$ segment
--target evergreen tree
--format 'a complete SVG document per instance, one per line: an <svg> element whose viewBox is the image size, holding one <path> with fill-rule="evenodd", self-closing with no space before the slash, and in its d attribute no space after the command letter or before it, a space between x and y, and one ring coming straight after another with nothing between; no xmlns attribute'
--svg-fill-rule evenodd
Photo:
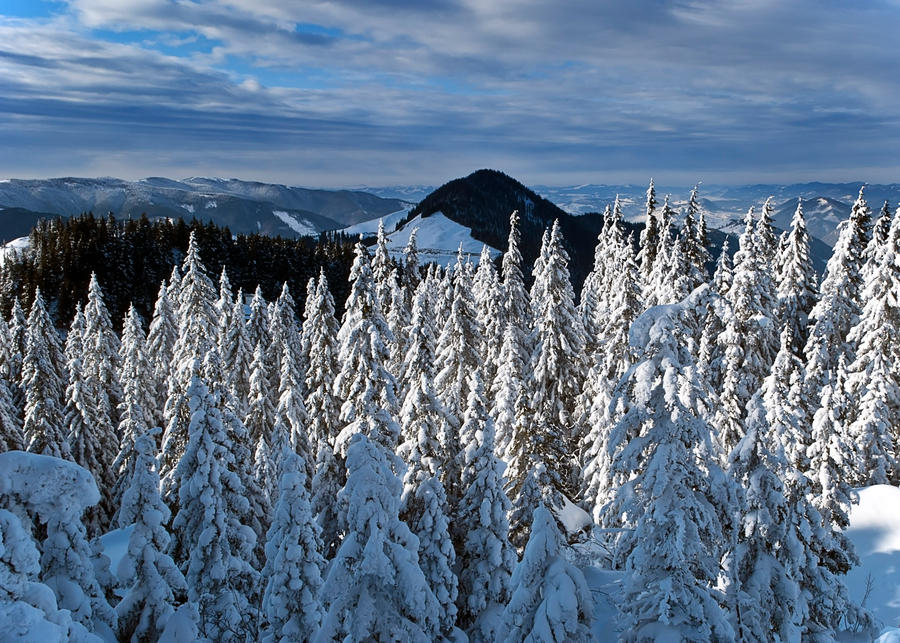
<svg viewBox="0 0 900 643"><path fill-rule="evenodd" d="M26 346L22 366L22 385L25 392L25 416L23 430L26 449L31 452L65 458L72 457L66 436L67 431L62 408L65 378L62 352L59 337L47 311L39 289L37 288L27 323Z"/></svg>
<svg viewBox="0 0 900 643"><path fill-rule="evenodd" d="M96 398L97 416L94 421L98 423L97 429L106 433L113 433L118 421L118 407L122 400L122 391L118 376L120 371L119 355L120 341L113 329L109 313L104 302L103 295L95 274L91 274L87 302L84 309L84 327L82 341L84 351L82 365L84 376ZM115 452L107 455L110 461L116 456Z"/></svg>
<svg viewBox="0 0 900 643"><path fill-rule="evenodd" d="M10 331L10 341L11 351L8 369L9 377L13 391L13 401L21 419L24 418L25 397L23 371L24 362L27 346L27 331L28 325L26 316L17 297L14 297L8 324Z"/></svg>
<svg viewBox="0 0 900 643"><path fill-rule="evenodd" d="M250 345L245 318L242 292L239 289L237 297L227 318L227 327L220 332L219 338L219 352L222 357L225 369L223 374L223 378L230 396L234 403L234 411L240 417L246 417L249 412L248 402L250 397L251 364L255 347Z"/></svg>
<svg viewBox="0 0 900 643"><path fill-rule="evenodd" d="M864 484L886 484L900 479L900 464L897 460L897 447L900 443L898 404L900 406L900 385L896 364L900 354L898 343L900 339L900 268L897 264L896 245L884 249L880 261L861 295L865 303L857 323L848 333L846 341L855 348L855 359L849 364L846 386L849 398L849 438L859 459L852 469L868 475L860 481Z"/></svg>
<svg viewBox="0 0 900 643"><path fill-rule="evenodd" d="M849 350L845 340L851 328L856 324L861 310L862 280L861 274L868 237L869 212L861 188L860 195L852 209L850 217L839 226L839 236L825 270L825 274L819 288L820 297L809 316L809 338L804 350L807 361L807 391L814 400L828 381L828 374L833 373L839 357Z"/></svg>
<svg viewBox="0 0 900 643"><path fill-rule="evenodd" d="M499 459L507 459L507 452L514 435L517 421L517 410L516 406L525 386L526 363L523 353L524 339L519 328L512 323L507 323L499 360L499 365L490 398L495 402L490 414L495 420L496 439L495 444L495 453Z"/></svg>
<svg viewBox="0 0 900 643"><path fill-rule="evenodd" d="M467 408L460 432L460 444L466 447L461 451L460 488L464 492L453 517L453 525L457 542L457 567L459 571L459 595L458 602L460 626L469 631L471 641L491 640L492 636L490 618L491 612L506 604L509 596L511 576L515 560L515 553L509 543L507 514L510 509L510 503L503 489L504 483L502 464L494 455L494 426L484 407L483 391L477 369L471 376Z"/></svg>
<svg viewBox="0 0 900 643"><path fill-rule="evenodd" d="M168 395L167 384L169 380L175 346L178 336L177 322L173 305L168 293L168 288L165 280L160 287L147 337L147 354L151 364L153 385L152 392L154 399L153 407L144 410L151 415L153 424L163 424L165 403Z"/></svg>
<svg viewBox="0 0 900 643"><path fill-rule="evenodd" d="M532 404L537 415L535 421L545 433L543 459L551 476L554 493L565 493L573 497L581 484L573 457L582 439L582 428L578 423L577 404L586 369L583 360L584 337L581 324L575 308L574 297L567 266L568 256L562 245L558 221L554 225L545 250L547 258L541 270L536 269L534 290L540 295L531 299L536 315L536 347L530 363Z"/></svg>
<svg viewBox="0 0 900 643"><path fill-rule="evenodd" d="M697 394L690 358L678 337L679 315L664 312L661 316L642 319L638 341L647 345L644 360L629 372L627 383L617 394L626 396L624 413L614 429L610 447L617 453L613 469L626 476L627 482L620 487L610 508L634 525L634 532L624 532L618 555L627 555L624 581L624 616L628 627L624 640L638 640L671 632L689 640L729 640L734 634L719 603L721 599L716 588L723 543L722 515L733 500L730 486L711 456L710 429L697 412Z"/></svg>
<svg viewBox="0 0 900 643"><path fill-rule="evenodd" d="M339 427L338 422L339 404L333 393L333 385L337 370L337 339L338 325L334 315L334 303L329 290L327 281L323 272L319 278L303 325L308 365L305 382L307 393L305 404L310 416L309 436L315 446L324 441L332 445Z"/></svg>
<svg viewBox="0 0 900 643"><path fill-rule="evenodd" d="M651 177L646 197L645 216L645 226L641 233L640 240L640 250L638 258L642 282L646 282L649 278L654 264L659 243L659 227L655 212L657 204L654 185Z"/></svg>
<svg viewBox="0 0 900 643"><path fill-rule="evenodd" d="M234 471L233 455L227 444L228 436L218 404L199 375L193 375L186 394L190 411L189 440L175 471L175 477L179 484L179 510L173 521L173 557L181 563L187 583L189 600L198 605L201 633L208 638L224 641L242 640L254 632L253 623L244 619L250 610L243 579L257 575L248 562L256 541L252 529L241 524L241 518L249 509L239 477Z"/></svg>
<svg viewBox="0 0 900 643"><path fill-rule="evenodd" d="M522 272L523 260L520 248L519 216L518 211L513 211L510 216L510 229L507 252L503 254L502 267L503 287L507 321L516 325L523 333L527 333L531 327L531 321L530 306Z"/></svg>
<svg viewBox="0 0 900 643"><path fill-rule="evenodd" d="M490 391L498 366L499 355L502 345L505 326L505 306L502 296L502 289L488 246L483 246L472 287L473 296L478 324L482 332L482 342L479 350L483 366L485 386Z"/></svg>
<svg viewBox="0 0 900 643"><path fill-rule="evenodd" d="M300 456L304 470L304 480L307 485L311 484L315 471L314 463L315 451L311 448L308 430L310 420L304 401L300 384L301 378L291 358L291 348L285 344L281 360L281 372L278 404L275 410L274 430L272 430L271 447L273 451L273 461L279 463L285 446ZM277 490L277 478L273 481L272 498ZM280 478L280 474L276 471L275 475Z"/></svg>
<svg viewBox="0 0 900 643"><path fill-rule="evenodd" d="M342 429L336 440L336 451L343 456L353 434L363 432L371 439L386 449L388 453L394 453L399 440L399 427L393 417L396 406L396 384L392 375L386 368L389 356L387 347L392 338L376 295L367 253L363 245L359 242L356 246L356 258L351 269L351 289L338 339L340 346L338 357L340 369L334 383L335 396L343 400L339 418Z"/></svg>
<svg viewBox="0 0 900 643"><path fill-rule="evenodd" d="M381 445L360 432L353 435L347 449L347 484L336 499L341 504L342 526L346 535L329 569L320 594L327 613L315 641L378 639L382 640L427 641L436 638L440 625L438 603L423 574L417 558L418 540L398 517L401 483L394 473Z"/></svg>
<svg viewBox="0 0 900 643"><path fill-rule="evenodd" d="M268 479L265 474L267 465L267 460L272 454L272 433L275 420L275 408L271 400L270 390L272 386L266 375L267 369L267 352L262 344L256 344L251 365L249 408L248 413L243 422L249 433L250 443L255 452L255 468L258 482L269 493L273 492L277 481Z"/></svg>
<svg viewBox="0 0 900 643"><path fill-rule="evenodd" d="M96 507L88 510L87 523L92 536L101 534L109 523L113 507L110 503L110 495L115 480L110 453L118 453L118 440L109 428L109 417L101 418L96 383L85 376L81 356L85 351L77 349L83 337L74 332L70 337L68 352L74 356L68 367L70 374L70 382L66 390L66 405L64 411L64 422L68 432L67 439L73 460L92 474L100 489L101 501Z"/></svg>
<svg viewBox="0 0 900 643"><path fill-rule="evenodd" d="M376 236L376 242L372 262L372 273L374 281L376 295L383 311L387 313L390 305L391 295L391 288L390 277L393 267L393 262L387 247L387 239L383 219L380 219Z"/></svg>
<svg viewBox="0 0 900 643"><path fill-rule="evenodd" d="M8 380L0 376L0 452L11 450L23 450L25 446L25 440L21 425L13 401L13 394Z"/></svg>
<svg viewBox="0 0 900 643"><path fill-rule="evenodd" d="M807 338L808 316L816 302L817 296L817 279L810 255L809 238L802 210L802 200L798 198L798 205L791 222L791 229L786 241L786 246L778 262L782 268L778 277L777 295L778 299L778 316L781 325L791 325L795 353L800 355Z"/></svg>
<svg viewBox="0 0 900 643"><path fill-rule="evenodd" d="M799 640L804 605L796 578L795 559L801 546L790 526L790 511L780 477L789 468L777 440L771 449L766 444L773 444L765 417L765 410L758 395L748 418L748 430L729 457L729 473L744 491L736 532L736 546L733 555L736 584L733 597L737 637L743 641L769 641L774 636L783 641Z"/></svg>
<svg viewBox="0 0 900 643"><path fill-rule="evenodd" d="M184 599L187 589L184 577L167 553L170 537L165 527L171 514L160 498L156 458L157 446L153 432L145 432L134 439L135 462L130 472L130 482L122 497L122 504L118 513L120 526L133 525L128 540L128 547L117 571L120 582L127 590L116 607L119 640L131 641L135 643L157 641L175 612L175 606Z"/></svg>
<svg viewBox="0 0 900 643"><path fill-rule="evenodd" d="M581 571L566 560L561 551L562 540L554 516L542 505L535 509L531 532L523 557L516 567L512 577L512 594L503 614L498 639L510 643L521 641L592 641L591 626L594 606L590 591Z"/></svg>
<svg viewBox="0 0 900 643"><path fill-rule="evenodd" d="M462 252L460 251L457 262L449 314L445 319L437 344L435 385L442 403L452 418L458 423L463 414L469 393L468 384L469 376L483 361L480 351L483 339L472 290L472 283L464 267Z"/></svg>
<svg viewBox="0 0 900 643"><path fill-rule="evenodd" d="M304 471L307 467L301 456L289 449L281 454L281 472L278 497L271 526L266 537L266 565L262 572L263 587L261 640L267 642L310 641L320 627L323 611L319 599L324 561L321 555L318 528L312 516Z"/></svg>
<svg viewBox="0 0 900 643"><path fill-rule="evenodd" d="M46 537L43 542L41 560L41 581L54 591L59 609L68 609L72 614L73 620L81 624L89 631L102 636L106 633L112 638L116 629L116 613L110 606L98 576L98 567L102 567L87 539L87 533L80 517L86 508L99 500L99 492L91 479L88 486L82 489L83 495L79 498L66 497L64 502L53 503L53 511L43 511L39 518L45 523Z"/></svg>
<svg viewBox="0 0 900 643"><path fill-rule="evenodd" d="M445 636L450 637L456 620L457 610L455 603L458 595L458 581L454 572L455 554L449 531L447 494L441 480L445 478L447 455L443 443L451 426L433 390L429 364L421 364L419 377L412 383L401 410L401 424L406 441L400 450L408 466L403 481L400 516L419 540L419 563L428 584L438 600L439 608L440 631Z"/></svg>
<svg viewBox="0 0 900 643"><path fill-rule="evenodd" d="M178 335L173 350L172 367L169 372L168 393L164 414L166 425L163 436L160 463L161 488L163 497L171 509L176 507L179 495L178 484L175 483L174 472L184 452L189 438L190 412L186 392L196 374L195 363L212 351L216 343L215 292L199 256L199 245L192 231L184 264L184 273L180 280L178 288Z"/></svg>
<svg viewBox="0 0 900 643"><path fill-rule="evenodd" d="M731 288L733 277L733 269L728 249L728 239L726 238L724 242L718 259L713 277L712 286L719 295L726 295Z"/></svg>

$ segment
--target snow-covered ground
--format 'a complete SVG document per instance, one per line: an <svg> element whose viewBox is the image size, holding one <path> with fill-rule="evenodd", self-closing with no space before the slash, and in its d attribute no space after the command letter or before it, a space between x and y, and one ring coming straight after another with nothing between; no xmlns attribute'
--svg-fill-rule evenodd
<svg viewBox="0 0 900 643"><path fill-rule="evenodd" d="M420 215L415 217L401 229L388 235L388 248L392 256L401 258L413 229L418 229L417 240L420 262L424 263L433 262L444 266L453 264L456 260L457 254L461 246L463 253L471 255L473 262L476 262L484 244L472 238L470 229L450 220L439 211L423 219ZM499 255L501 251L489 247L492 257Z"/></svg>
<svg viewBox="0 0 900 643"><path fill-rule="evenodd" d="M848 574L847 583L851 598L857 601L863 601L885 627L900 627L900 488L886 485L877 485L859 490L860 502L851 509L849 533L862 563Z"/></svg>
<svg viewBox="0 0 900 643"><path fill-rule="evenodd" d="M383 221L386 232L392 232L398 222L408 215L410 209L404 209L384 216L372 219L353 225L340 231L344 233L353 236L361 234L364 236L376 235L380 221Z"/></svg>
<svg viewBox="0 0 900 643"><path fill-rule="evenodd" d="M21 237L11 241L0 247L0 266L3 265L7 256L12 253L24 250L29 247L30 242L28 237Z"/></svg>
<svg viewBox="0 0 900 643"><path fill-rule="evenodd" d="M316 236L317 234L316 230L307 221L298 219L286 211L274 210L272 214L286 224L292 230L298 234L306 236Z"/></svg>

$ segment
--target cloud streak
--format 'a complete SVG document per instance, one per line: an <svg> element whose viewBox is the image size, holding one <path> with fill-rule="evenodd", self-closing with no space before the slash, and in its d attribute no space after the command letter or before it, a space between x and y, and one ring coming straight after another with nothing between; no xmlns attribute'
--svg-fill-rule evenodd
<svg viewBox="0 0 900 643"><path fill-rule="evenodd" d="M569 2L446 0L428 4L405 0L284 3L273 0L136 0L70 0L64 11L49 19L0 18L0 147L10 152L0 159L0 176L114 173L121 176L221 174L307 185L414 182L436 183L484 166L495 166L533 183L644 181L649 174L668 181L844 179L896 180L900 60L889 45L900 31L900 8L892 3L766 2L702 1Z"/></svg>

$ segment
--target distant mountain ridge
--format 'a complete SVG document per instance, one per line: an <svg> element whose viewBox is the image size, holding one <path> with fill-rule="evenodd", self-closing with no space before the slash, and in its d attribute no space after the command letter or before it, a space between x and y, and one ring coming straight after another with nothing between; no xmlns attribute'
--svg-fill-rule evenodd
<svg viewBox="0 0 900 643"><path fill-rule="evenodd" d="M29 218L27 212L60 216L72 216L89 211L99 216L111 212L118 218L136 218L145 213L151 218L194 218L226 226L234 233L258 232L292 238L337 229L404 209L409 204L398 199L385 199L368 193L345 190L319 190L233 179L190 178L181 181L160 177L131 181L113 178L82 178L66 177L51 179L11 179L0 181L0 216L0 237L7 239L17 236L18 226L12 215L12 208L18 209L18 218Z"/></svg>

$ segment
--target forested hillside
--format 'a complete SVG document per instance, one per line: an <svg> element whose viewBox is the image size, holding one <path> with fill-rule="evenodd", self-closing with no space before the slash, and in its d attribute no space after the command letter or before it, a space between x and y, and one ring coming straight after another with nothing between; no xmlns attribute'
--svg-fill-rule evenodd
<svg viewBox="0 0 900 643"><path fill-rule="evenodd" d="M258 285L266 298L276 298L285 281L293 293L304 295L307 281L324 270L340 308L348 292L347 277L352 259L352 243L337 234L291 239L258 234L234 236L228 229L197 221L140 218L128 220L86 214L68 219L59 218L40 221L30 233L28 251L6 257L0 272L0 308L7 316L17 295L24 306L30 306L35 288L39 288L52 307L53 320L61 327L68 327L78 302L84 300L92 273L103 286L106 304L117 324L132 303L145 320L151 315L160 283L171 276L173 268L182 264L190 235L194 235L201 258L211 274L218 275L226 266L233 286L250 295Z"/></svg>
<svg viewBox="0 0 900 643"><path fill-rule="evenodd" d="M900 482L898 395L900 216L884 210L875 222L861 190L820 282L812 267L802 204L779 241L772 225L773 206L748 211L736 254L709 257L705 223L694 194L681 217L657 201L651 186L646 199L647 225L633 245L615 206L604 217L593 266L577 299L560 222L544 232L530 288L526 288L518 212L513 212L499 269L485 252L476 266L462 256L450 269L420 265L414 235L402 261L391 260L383 232L371 250L357 242L345 282L350 292L339 314L327 272L268 296L258 289L246 308L235 285L271 274L228 249L244 247L219 233L202 252L203 227L190 231L177 271L162 275L150 316L128 308L120 331L99 276L90 278L64 338L53 325L42 290L0 320L0 571L0 619L44 640L244 640L575 641L602 640L790 641L872 636L880 626L843 581L859 560L845 532L855 487ZM587 571L615 573L622 596L614 622L598 623ZM124 542L112 569L102 548ZM26 286L6 278L3 288Z"/></svg>

